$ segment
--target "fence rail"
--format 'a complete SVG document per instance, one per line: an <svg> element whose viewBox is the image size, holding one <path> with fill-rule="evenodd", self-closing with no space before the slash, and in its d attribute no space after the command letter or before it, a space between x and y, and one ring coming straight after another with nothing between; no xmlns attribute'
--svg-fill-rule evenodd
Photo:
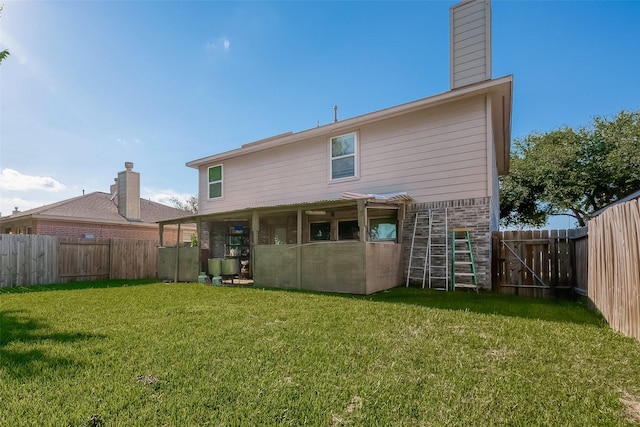
<svg viewBox="0 0 640 427"><path fill-rule="evenodd" d="M0 234L0 287L22 286L106 279L135 279L156 277L157 242L153 241L122 239L91 239L71 238L37 235L14 235Z"/></svg>

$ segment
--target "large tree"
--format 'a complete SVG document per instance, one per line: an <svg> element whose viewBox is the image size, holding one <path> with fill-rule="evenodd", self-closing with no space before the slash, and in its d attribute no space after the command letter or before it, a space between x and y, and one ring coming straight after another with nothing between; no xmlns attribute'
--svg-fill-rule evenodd
<svg viewBox="0 0 640 427"><path fill-rule="evenodd" d="M575 218L580 226L584 226L595 211L640 189L640 110L633 112L623 110L613 118L596 117L590 126L573 129L569 127L560 128L547 133L534 133L515 141L512 147L510 174L501 178L501 218L504 225L531 226L538 227L544 225L550 215L567 215Z"/></svg>

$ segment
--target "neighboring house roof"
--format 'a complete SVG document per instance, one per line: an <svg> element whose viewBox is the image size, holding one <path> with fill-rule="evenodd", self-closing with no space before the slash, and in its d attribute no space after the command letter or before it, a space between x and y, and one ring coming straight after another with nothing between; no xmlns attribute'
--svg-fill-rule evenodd
<svg viewBox="0 0 640 427"><path fill-rule="evenodd" d="M590 215L591 219L592 218L601 214L608 209L613 206L632 200L636 199L640 199L640 190L637 191L606 206L595 212Z"/></svg>
<svg viewBox="0 0 640 427"><path fill-rule="evenodd" d="M513 75L507 76L458 88L436 95L344 120L295 133L290 132L242 145L240 148L206 157L188 162L186 166L193 168L245 155L251 153L302 141L327 132L338 132L345 128L371 123L426 108L436 107L443 104L483 94L492 98L492 116L494 143L498 171L501 175L508 173L510 154L511 114Z"/></svg>
<svg viewBox="0 0 640 427"><path fill-rule="evenodd" d="M16 213L1 218L5 221L30 218L45 219L51 219L100 223L124 224L141 223L152 224L161 221L190 216L191 213L159 203L150 200L140 199L140 221L131 221L118 214L117 198L108 193L98 192L93 192L88 194L21 212Z"/></svg>

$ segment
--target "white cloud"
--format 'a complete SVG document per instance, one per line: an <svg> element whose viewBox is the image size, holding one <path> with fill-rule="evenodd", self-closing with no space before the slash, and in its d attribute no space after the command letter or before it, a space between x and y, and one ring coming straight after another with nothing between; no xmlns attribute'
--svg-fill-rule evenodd
<svg viewBox="0 0 640 427"><path fill-rule="evenodd" d="M57 192L65 189L65 186L53 178L47 177L25 175L15 170L8 168L4 168L0 174L0 188L4 190L22 191L31 190L41 190L53 192Z"/></svg>
<svg viewBox="0 0 640 427"><path fill-rule="evenodd" d="M227 37L222 37L213 42L209 41L207 41L206 45L206 49L209 51L228 51L230 48L230 41Z"/></svg>
<svg viewBox="0 0 640 427"><path fill-rule="evenodd" d="M115 142L119 145L124 147L125 146L137 145L141 144L141 140L138 138L134 138L130 140L119 137L115 139Z"/></svg>
<svg viewBox="0 0 640 427"><path fill-rule="evenodd" d="M156 202L170 206L174 206L172 199L174 198L184 203L192 197L197 195L193 194L181 193L171 190L167 189L158 190L148 189L143 189L146 195L145 199L146 198Z"/></svg>
<svg viewBox="0 0 640 427"><path fill-rule="evenodd" d="M47 203L35 202L29 201L19 197L0 197L0 216L6 216L11 215L15 208L22 212L30 209L42 206Z"/></svg>

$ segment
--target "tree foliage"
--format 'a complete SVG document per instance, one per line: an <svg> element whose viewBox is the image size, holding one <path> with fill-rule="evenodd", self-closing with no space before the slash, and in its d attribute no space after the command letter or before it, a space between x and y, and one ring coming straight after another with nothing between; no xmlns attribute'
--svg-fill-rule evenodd
<svg viewBox="0 0 640 427"><path fill-rule="evenodd" d="M501 220L504 225L513 225L538 227L544 225L550 215L568 215L575 218L581 226L585 225L593 212L640 189L640 111L631 112L623 110L613 118L595 117L591 126L574 129L566 126L547 133L534 133L513 142L510 175L501 178Z"/></svg>
<svg viewBox="0 0 640 427"><path fill-rule="evenodd" d="M194 214L198 214L198 200L196 196L192 196L185 201L180 200L177 196L173 196L169 199L175 208Z"/></svg>

